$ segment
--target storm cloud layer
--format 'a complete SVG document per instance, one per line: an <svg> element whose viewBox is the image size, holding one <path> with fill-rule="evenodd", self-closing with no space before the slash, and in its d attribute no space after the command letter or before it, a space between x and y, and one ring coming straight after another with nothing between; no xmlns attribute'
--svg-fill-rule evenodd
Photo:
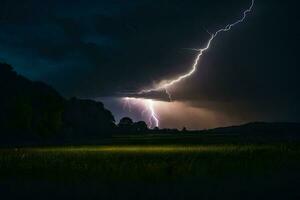
<svg viewBox="0 0 300 200"><path fill-rule="evenodd" d="M240 17L243 10L249 7L250 0L228 0L224 1L198 0L104 0L52 1L26 0L0 0L0 59L13 65L18 72L34 80L42 80L52 85L66 97L75 96L91 98L120 96L124 93L140 90L187 71L191 65L197 53L186 48L202 48L210 37L207 31L213 32ZM294 1L261 1L257 0L254 9L245 22L236 27L230 32L220 35L214 42L210 50L203 55L196 73L189 79L171 88L173 98L190 106L215 112L243 121L257 120L278 121L300 121L299 62L298 54L299 34L299 4Z"/></svg>

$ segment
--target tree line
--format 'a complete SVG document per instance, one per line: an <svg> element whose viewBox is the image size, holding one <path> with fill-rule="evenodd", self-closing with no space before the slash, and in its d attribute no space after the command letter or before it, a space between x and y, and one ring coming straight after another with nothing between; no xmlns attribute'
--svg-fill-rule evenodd
<svg viewBox="0 0 300 200"><path fill-rule="evenodd" d="M123 134L127 133L131 134L144 133L149 130L146 123L142 121L137 122L133 122L129 117L123 117L117 125L114 116L101 102L85 99L80 99L76 98L66 99L50 86L42 82L35 81L31 81L24 77L16 73L10 65L5 63L0 63L0 90L1 94L0 103L0 129L1 143L19 142L26 141L40 141L54 139L65 141L92 139L112 137L110 136L114 134Z"/></svg>

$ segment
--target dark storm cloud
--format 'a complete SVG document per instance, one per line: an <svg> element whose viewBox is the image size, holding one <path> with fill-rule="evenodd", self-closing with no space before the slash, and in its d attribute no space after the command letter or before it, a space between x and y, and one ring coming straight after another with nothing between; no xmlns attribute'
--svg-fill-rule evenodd
<svg viewBox="0 0 300 200"><path fill-rule="evenodd" d="M138 90L185 72L192 63L196 53L184 48L199 48L204 46L209 38L206 29L212 32L240 17L241 11L249 6L250 0L213 1L209 0L133 0L129 1L115 0L44 1L32 0L21 1L11 0L2 0L0 8L0 59L13 64L17 71L33 79L45 80L67 96L97 97L118 95ZM298 52L299 36L297 3L293 1L267 1L256 1L254 12L250 14L245 23L241 24L228 33L223 34L215 40L209 51L203 56L197 72L194 76L171 89L174 98L197 107L204 107L243 117L245 115L275 120L299 120L299 83ZM157 98L166 98L156 94Z"/></svg>

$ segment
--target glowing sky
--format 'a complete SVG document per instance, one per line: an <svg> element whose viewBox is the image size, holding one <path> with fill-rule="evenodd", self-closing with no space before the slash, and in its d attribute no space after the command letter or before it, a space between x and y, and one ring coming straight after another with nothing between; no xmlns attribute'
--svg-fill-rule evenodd
<svg viewBox="0 0 300 200"><path fill-rule="evenodd" d="M85 98L98 99L104 101L106 107L110 108L117 119L128 115L136 120L145 120L138 111L130 112L124 108L121 99L125 93L135 92L153 86L187 72L187 68L192 65L198 52L189 49L204 47L211 36L208 32L212 33L239 18L243 10L249 6L249 0L227 0L221 1L201 0L150 0L80 0L76 1L60 0L30 0L26 1L12 0L2 0L0 8L0 60L8 62L21 74L33 80L41 80L54 87L65 97L75 96ZM194 76L169 89L175 102L168 103L160 101L167 100L164 91L160 94L149 94L149 98L156 99L154 103L159 116L161 127L173 127L204 128L250 121L300 121L299 59L298 53L300 29L298 25L300 2L292 0L262 0L255 3L255 11L248 16L246 23L240 24L231 31L215 39L209 50L205 54Z"/></svg>
<svg viewBox="0 0 300 200"><path fill-rule="evenodd" d="M159 126L161 128L176 128L180 129L184 127L191 129L199 129L212 128L222 126L227 126L231 125L238 124L255 119L254 116L249 115L248 118L242 118L238 115L228 115L224 112L218 109L214 110L205 105L202 107L197 106L193 106L187 102L174 101L172 102L153 100L153 106L159 118L160 123ZM123 116L128 116L136 121L144 120L147 124L151 125L149 121L149 110L144 106L148 104L149 99L137 99L130 101L127 105L125 98L112 98L108 97L99 99L114 113L118 113L115 116L118 122ZM152 128L153 128L155 123L152 121ZM228 107L233 106L228 104L227 104Z"/></svg>
<svg viewBox="0 0 300 200"><path fill-rule="evenodd" d="M240 18L225 26L212 33L207 31L211 38L206 43L205 47L196 49L190 49L197 52L197 55L194 60L192 67L186 72L177 76L178 77L168 80L164 80L158 85L148 89L144 89L138 92L137 91L137 95L151 94L152 92L163 91L165 92L168 98L168 101L173 101L172 95L169 89L175 86L186 79L188 79L195 74L199 64L200 64L201 59L205 52L209 50L213 42L221 33L225 33L230 31L236 26L244 22L247 17L253 10L254 5L256 0L250 0L248 8L243 10ZM160 117L156 111L154 103L158 104L152 99L139 99L135 98L125 97L124 100L130 111L131 107L131 104L135 104L138 101L142 101L142 105L145 107L143 113L148 112L148 124L151 128L160 126Z"/></svg>

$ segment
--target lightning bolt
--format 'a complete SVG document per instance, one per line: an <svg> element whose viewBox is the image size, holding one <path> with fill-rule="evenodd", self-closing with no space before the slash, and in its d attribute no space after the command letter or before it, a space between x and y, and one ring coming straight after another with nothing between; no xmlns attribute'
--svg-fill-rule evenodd
<svg viewBox="0 0 300 200"><path fill-rule="evenodd" d="M141 90L138 94L144 94L156 91L160 91L165 90L168 95L170 98L170 93L168 92L168 88L178 83L194 74L197 69L201 56L202 58L203 53L207 51L210 47L215 38L221 33L230 31L232 28L238 24L243 22L246 18L248 14L252 11L254 4L255 0L252 0L251 3L250 7L246 10L244 11L242 17L233 23L227 25L223 28L218 30L214 33L212 34L208 32L211 36L207 43L205 47L201 49L191 49L191 50L199 52L196 57L190 71L182 75L180 75L176 78L172 80L168 80L163 83L158 85L158 86L148 89Z"/></svg>
<svg viewBox="0 0 300 200"><path fill-rule="evenodd" d="M157 91L165 91L165 92L168 96L170 101L172 101L171 93L169 92L169 88L184 80L193 75L196 71L197 70L200 59L205 52L209 49L214 40L219 34L230 31L233 27L241 23L245 20L247 16L252 10L254 6L255 0L251 0L251 4L249 8L244 11L242 17L233 23L229 24L213 33L211 33L207 31L210 36L211 36L207 43L205 47L201 49L189 49L191 50L199 52L194 60L193 64L190 70L187 72L171 80L164 81L164 82L152 88L142 90L137 93L137 94L141 95ZM154 121L157 128L159 125L159 120L155 111L153 104L153 100L149 99L145 101L145 105L148 109L150 112L150 119L149 117L150 126L152 126L152 121Z"/></svg>
<svg viewBox="0 0 300 200"><path fill-rule="evenodd" d="M142 115L146 114L147 116L148 114L148 124L150 128L159 127L159 119L155 111L155 104L154 100L150 99L146 99L129 97L126 97L124 98L123 99L124 104L123 108L128 108L130 113L132 109L132 106L139 107L137 106L141 106L145 109L142 110Z"/></svg>
<svg viewBox="0 0 300 200"><path fill-rule="evenodd" d="M150 112L150 117L149 121L150 123L150 127L152 127L152 120L154 121L155 125L155 127L159 127L159 120L155 111L153 103L153 100L149 99L147 101L147 105Z"/></svg>

